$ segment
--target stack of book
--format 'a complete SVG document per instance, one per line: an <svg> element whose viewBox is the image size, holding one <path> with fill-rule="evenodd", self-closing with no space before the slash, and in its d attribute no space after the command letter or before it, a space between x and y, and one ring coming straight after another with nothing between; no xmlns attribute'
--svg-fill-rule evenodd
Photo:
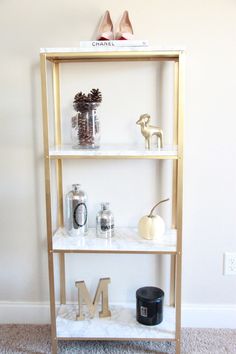
<svg viewBox="0 0 236 354"><path fill-rule="evenodd" d="M107 49L126 48L133 48L148 47L149 45L148 41L146 40L106 40L104 41L80 41L80 48L88 48L96 50L97 49Z"/></svg>

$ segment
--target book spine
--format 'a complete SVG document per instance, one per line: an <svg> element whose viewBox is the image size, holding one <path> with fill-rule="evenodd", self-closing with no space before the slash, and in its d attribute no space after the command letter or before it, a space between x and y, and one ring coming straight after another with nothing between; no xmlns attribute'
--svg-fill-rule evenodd
<svg viewBox="0 0 236 354"><path fill-rule="evenodd" d="M138 41L132 40L114 40L112 41L81 41L80 44L80 48L106 48L125 47L147 47L148 45L148 41L144 40L136 40Z"/></svg>

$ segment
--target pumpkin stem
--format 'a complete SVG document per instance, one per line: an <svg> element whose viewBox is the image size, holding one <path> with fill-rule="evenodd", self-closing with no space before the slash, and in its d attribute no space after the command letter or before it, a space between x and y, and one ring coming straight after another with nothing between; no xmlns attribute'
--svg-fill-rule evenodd
<svg viewBox="0 0 236 354"><path fill-rule="evenodd" d="M169 201L169 198L166 199L161 201L156 204L151 210L148 216L149 217L153 217L153 213L155 208L159 205L164 202Z"/></svg>

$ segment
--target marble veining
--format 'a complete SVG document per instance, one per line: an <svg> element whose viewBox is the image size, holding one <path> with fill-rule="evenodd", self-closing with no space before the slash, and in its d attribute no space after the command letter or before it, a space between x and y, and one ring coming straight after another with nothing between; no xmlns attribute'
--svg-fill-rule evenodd
<svg viewBox="0 0 236 354"><path fill-rule="evenodd" d="M151 156L155 157L162 156L172 156L177 157L177 146L169 145L164 147L160 149L154 148L150 150L145 150L143 146L129 146L125 145L103 145L98 149L74 149L69 145L65 145L53 147L50 148L49 154L51 157L56 156L115 156L141 156L146 157Z"/></svg>
<svg viewBox="0 0 236 354"><path fill-rule="evenodd" d="M93 319L88 318L87 314L85 321L76 321L77 305L61 305L59 309L56 322L57 324L57 336L63 338L122 338L156 338L171 339L175 338L175 312L173 307L164 306L164 318L161 324L154 326L146 326L141 324L136 321L136 313L135 304L126 303L128 304L118 304L110 306L112 316L108 318L99 318L98 311Z"/></svg>
<svg viewBox="0 0 236 354"><path fill-rule="evenodd" d="M117 228L115 231L115 236L110 239L105 239L96 237L96 231L94 228L90 228L86 236L79 236L73 237L69 236L64 228L59 228L53 237L53 247L54 251L64 250L67 251L93 251L118 252L135 252L140 253L145 252L153 253L160 252L176 252L176 230L172 229L167 231L159 241L142 239L138 234L137 229L133 228Z"/></svg>

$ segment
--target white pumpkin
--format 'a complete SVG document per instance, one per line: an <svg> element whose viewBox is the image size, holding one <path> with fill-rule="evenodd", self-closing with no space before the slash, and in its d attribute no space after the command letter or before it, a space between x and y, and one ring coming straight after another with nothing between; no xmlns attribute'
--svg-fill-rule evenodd
<svg viewBox="0 0 236 354"><path fill-rule="evenodd" d="M153 213L154 210L159 204L169 200L169 198L162 201L161 201L154 206L150 212L149 215L143 216L140 220L138 226L139 236L145 239L151 240L153 239L157 240L159 239L160 240L163 235L165 231L165 223L163 219L158 215L154 216Z"/></svg>
<svg viewBox="0 0 236 354"><path fill-rule="evenodd" d="M151 217L147 215L147 216L142 217L139 222L138 228L139 230L139 234L142 238L151 240L152 239L157 239L162 237L165 231L165 223L163 219L159 216L158 215L154 216L151 216Z"/></svg>

